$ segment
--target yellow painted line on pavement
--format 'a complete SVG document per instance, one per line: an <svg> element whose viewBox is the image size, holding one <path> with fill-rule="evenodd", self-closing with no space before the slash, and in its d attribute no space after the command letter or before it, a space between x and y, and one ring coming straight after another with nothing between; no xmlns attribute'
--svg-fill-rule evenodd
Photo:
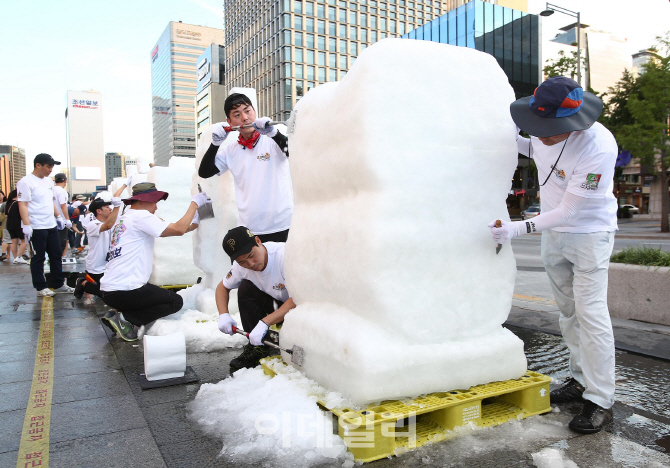
<svg viewBox="0 0 670 468"><path fill-rule="evenodd" d="M555 303L555 301L550 299L541 298L530 296L521 295L517 294L513 294L513 297L517 299L526 300L538 301Z"/></svg>
<svg viewBox="0 0 670 468"><path fill-rule="evenodd" d="M17 468L42 467L49 467L49 439L54 367L54 336L53 299L45 296L42 303L41 318L32 383L22 431L16 466Z"/></svg>

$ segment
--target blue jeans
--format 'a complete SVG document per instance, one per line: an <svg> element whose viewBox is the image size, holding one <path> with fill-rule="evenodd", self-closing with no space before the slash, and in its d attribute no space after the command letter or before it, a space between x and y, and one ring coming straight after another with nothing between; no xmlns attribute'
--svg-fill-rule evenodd
<svg viewBox="0 0 670 468"><path fill-rule="evenodd" d="M64 282L64 278L62 270L62 251L60 248L60 240L57 228L55 227L50 229L35 229L31 238L32 246L34 250L34 255L31 260L30 265L33 285L38 291L48 287L44 274L44 262L47 254L49 256L50 266L50 275L51 287L56 288L63 286Z"/></svg>

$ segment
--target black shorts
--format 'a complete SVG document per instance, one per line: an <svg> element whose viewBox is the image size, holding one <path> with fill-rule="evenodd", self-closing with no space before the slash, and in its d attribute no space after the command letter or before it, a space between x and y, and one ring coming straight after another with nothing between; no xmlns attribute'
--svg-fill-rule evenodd
<svg viewBox="0 0 670 468"><path fill-rule="evenodd" d="M11 238L14 239L19 239L23 240L25 238L24 235L23 231L20 229L16 230L10 229L8 229Z"/></svg>

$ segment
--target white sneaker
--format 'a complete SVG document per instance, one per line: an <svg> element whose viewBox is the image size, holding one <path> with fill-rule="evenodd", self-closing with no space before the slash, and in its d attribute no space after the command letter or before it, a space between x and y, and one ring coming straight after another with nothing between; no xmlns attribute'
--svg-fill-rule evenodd
<svg viewBox="0 0 670 468"><path fill-rule="evenodd" d="M53 293L58 294L73 294L74 290L75 289L70 287L66 284L64 284L60 287L55 289L53 289Z"/></svg>
<svg viewBox="0 0 670 468"><path fill-rule="evenodd" d="M44 297L51 297L55 295L53 291L47 288L43 288L45 289L39 290L37 292L37 296Z"/></svg>
<svg viewBox="0 0 670 468"><path fill-rule="evenodd" d="M15 264L28 264L28 262L22 257L15 257L12 263Z"/></svg>

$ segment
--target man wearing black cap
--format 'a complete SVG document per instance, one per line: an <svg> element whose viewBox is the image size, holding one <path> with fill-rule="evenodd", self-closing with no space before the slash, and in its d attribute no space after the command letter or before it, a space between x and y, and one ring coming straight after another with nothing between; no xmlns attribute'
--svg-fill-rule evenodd
<svg viewBox="0 0 670 468"><path fill-rule="evenodd" d="M611 423L615 386L615 353L613 333L607 303L608 268L617 224L617 201L613 194L613 177L618 148L613 135L597 121L603 108L602 100L590 93L584 92L577 82L565 77L554 77L543 82L532 96L517 100L510 107L512 118L519 128L531 135L530 139L517 137L519 152L533 158L538 168L542 205L541 214L529 221L506 222L498 229L493 221L489 226L495 241L501 244L518 235L542 231L542 258L561 314L559 322L563 336L570 351L570 371L572 376L562 387L551 392L551 402L584 401L582 411L570 423L570 428L579 433L594 433Z"/></svg>
<svg viewBox="0 0 670 468"><path fill-rule="evenodd" d="M207 178L230 171L234 179L238 212L238 224L247 227L258 236L262 242L286 242L293 212L292 186L288 162L288 139L276 127L269 125L270 120L267 116L257 119L256 113L249 98L245 94L234 93L227 98L223 106L227 117L226 122L215 123L212 127L212 143L203 157L198 172L200 177ZM249 307L253 308L256 296L267 296L266 300L272 299L262 292L250 281L244 280L238 289L238 303L241 310L247 307L246 302L250 302ZM241 126L237 143L226 146L222 145L233 126Z"/></svg>
<svg viewBox="0 0 670 468"><path fill-rule="evenodd" d="M104 316L102 322L126 341L138 340L136 327L142 326L180 310L183 304L183 298L174 292L148 283L152 270L155 238L181 236L198 227L197 207L209 201L205 192L194 195L185 215L175 223L166 222L154 214L159 201L167 199L169 193L157 190L153 183L146 182L133 185L131 197L123 200L123 204L130 205L130 209L120 216L112 230L104 275L99 282L103 301L109 306L120 311L112 316Z"/></svg>
<svg viewBox="0 0 670 468"><path fill-rule="evenodd" d="M22 224L22 229L27 243L32 242L34 253L30 265L32 280L38 296L48 297L58 293L72 293L73 289L65 284L62 269L62 261L58 229L62 229L65 221L60 217L54 202L54 183L49 176L55 164L60 166L60 162L54 160L50 155L42 153L37 155L34 160L34 169L32 173L25 176L17 184L17 197ZM47 253L49 257L50 267L50 278L54 291L50 290L44 275L44 262Z"/></svg>
<svg viewBox="0 0 670 468"><path fill-rule="evenodd" d="M69 232L72 227L72 223L69 217L69 213L67 205L68 201L68 194L65 188L67 181L67 176L63 173L59 173L54 176L55 185L54 186L54 204L59 215L64 221L64 227L59 230L59 236L62 253L62 256L65 257L67 253L67 247Z"/></svg>
<svg viewBox="0 0 670 468"><path fill-rule="evenodd" d="M227 233L223 241L223 249L233 262L232 268L216 289L216 302L219 313L219 329L223 332L232 335L237 324L229 313L228 306L230 290L238 288L244 280L250 281L265 294L253 296L253 302L248 302L246 307L240 309L240 315L245 332L250 332L250 344L245 346L241 355L231 361L230 366L236 368L255 367L261 359L270 354L270 349L261 342L271 325L282 322L285 316L295 305L285 285L284 268L284 243L268 242L264 243L248 229L244 226L238 226ZM275 300L278 304L278 309L273 308ZM248 307L252 303L254 307Z"/></svg>

